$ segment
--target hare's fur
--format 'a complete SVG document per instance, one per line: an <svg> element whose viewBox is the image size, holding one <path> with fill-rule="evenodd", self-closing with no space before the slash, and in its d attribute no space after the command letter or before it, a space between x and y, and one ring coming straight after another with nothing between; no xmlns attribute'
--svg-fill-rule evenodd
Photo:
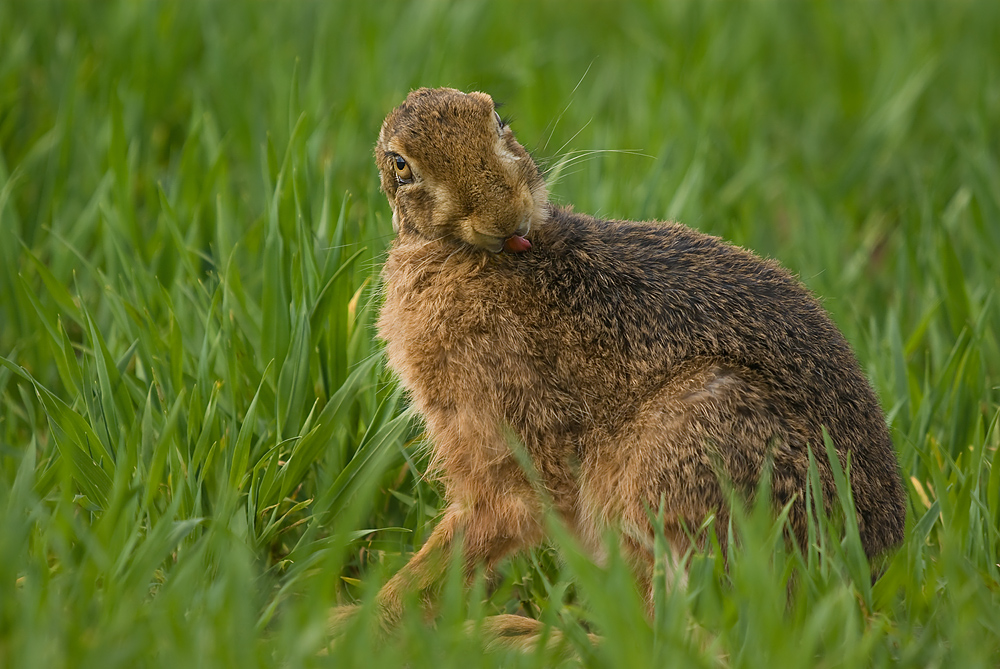
<svg viewBox="0 0 1000 669"><path fill-rule="evenodd" d="M616 530L647 587L653 565L650 515L663 505L666 537L679 552L708 515L716 514L716 528L726 528L731 490L752 496L765 463L772 465L772 495L776 508L791 502L790 525L798 541L806 540L808 445L813 449L828 506L837 496L822 443L825 426L843 464L850 454L850 480L863 547L870 556L880 555L902 541L905 510L898 466L880 405L847 342L811 294L778 264L679 224L600 220L549 204L543 179L531 158L495 114L492 99L483 93L420 89L385 119L374 153L398 232L384 268L385 299L378 325L389 360L426 423L434 464L444 483L448 506L430 539L378 596L386 626L393 625L406 591L432 592L453 546L460 545L468 565L490 567L507 554L544 540L544 509L553 509L584 543L597 551L607 528ZM515 235L530 239L530 251L504 253L504 241ZM527 623L498 623L497 635L522 634ZM535 471L526 473L512 447L521 443Z"/></svg>

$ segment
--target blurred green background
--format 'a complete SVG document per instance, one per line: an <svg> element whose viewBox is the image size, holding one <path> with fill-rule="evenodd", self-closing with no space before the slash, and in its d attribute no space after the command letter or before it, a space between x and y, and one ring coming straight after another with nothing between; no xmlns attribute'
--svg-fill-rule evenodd
<svg viewBox="0 0 1000 669"><path fill-rule="evenodd" d="M9 0L0 4L0 639L0 666L308 666L334 664L636 665L667 662L687 666L996 666L1000 661L1000 462L996 427L1000 397L1000 122L1000 4L993 2L176 2L60 2ZM768 517L739 521L746 548L724 572L712 556L695 556L689 585L666 593L651 624L629 592L621 564L593 568L564 543L509 561L494 592L463 595L453 582L434 630L413 619L393 642L373 643L364 626L326 652L325 611L332 603L364 599L424 540L440 505L439 488L425 479L419 424L381 364L372 326L378 307L378 274L392 231L370 152L383 116L419 85L487 91L502 104L519 139L549 175L554 200L603 217L677 220L780 260L818 294L855 347L888 412L910 498L908 539L873 590L849 545L830 540L799 556L786 554ZM484 655L461 622L499 611L538 616L566 632L563 648L512 656ZM607 638L596 650L586 644L587 628Z"/></svg>

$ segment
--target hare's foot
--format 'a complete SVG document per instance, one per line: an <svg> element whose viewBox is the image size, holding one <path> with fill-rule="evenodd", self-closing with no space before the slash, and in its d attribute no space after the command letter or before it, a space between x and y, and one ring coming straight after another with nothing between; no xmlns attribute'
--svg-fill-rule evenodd
<svg viewBox="0 0 1000 669"><path fill-rule="evenodd" d="M350 625L361 609L358 604L336 606L330 609L327 620L327 628L330 636L335 637L341 635Z"/></svg>
<svg viewBox="0 0 1000 669"><path fill-rule="evenodd" d="M547 626L539 620L511 614L501 614L485 618L480 624L470 621L467 628L469 633L477 635L482 641L484 649L490 652L516 651L529 652L536 650L543 641L550 651L560 651L565 654L570 654L572 649L561 631ZM598 643L599 637L590 633L588 636L592 644Z"/></svg>
<svg viewBox="0 0 1000 669"><path fill-rule="evenodd" d="M353 604L336 606L330 609L327 618L327 628L329 636L333 638L341 636L353 625L356 618L363 616L368 619L364 621L369 627L368 631L376 638L388 638L400 623L404 613L403 598L404 594L398 579L393 579L382 588L376 598L374 610L366 612L360 604ZM429 601L424 601L424 613L428 620L432 619L433 603Z"/></svg>

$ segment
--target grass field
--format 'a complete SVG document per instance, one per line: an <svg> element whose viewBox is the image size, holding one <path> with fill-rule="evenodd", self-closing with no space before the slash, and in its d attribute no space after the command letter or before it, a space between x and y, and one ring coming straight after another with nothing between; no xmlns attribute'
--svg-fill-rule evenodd
<svg viewBox="0 0 1000 669"><path fill-rule="evenodd" d="M1000 665L1000 53L1000 2L522 2L62 2L0 1L0 667L530 666L831 667L841 666L992 667ZM753 510L733 524L742 540L726 571L717 555L693 555L687 588L664 588L650 623L619 561L596 568L566 540L506 562L497 588L465 594L450 576L436 628L408 619L396 639L374 643L364 620L326 652L325 613L336 602L369 601L380 583L425 539L441 504L439 488L425 479L420 427L381 361L374 333L379 269L392 233L387 209L370 153L381 119L411 88L423 85L485 90L501 101L520 140L549 171L555 200L607 217L678 220L780 260L818 293L859 354L890 419L908 494L907 539L873 587L856 542L819 528L808 551L788 553L772 518ZM518 612L547 620L566 635L562 648L506 657L484 654L462 625L496 612ZM587 630L605 637L596 649L587 643Z"/></svg>

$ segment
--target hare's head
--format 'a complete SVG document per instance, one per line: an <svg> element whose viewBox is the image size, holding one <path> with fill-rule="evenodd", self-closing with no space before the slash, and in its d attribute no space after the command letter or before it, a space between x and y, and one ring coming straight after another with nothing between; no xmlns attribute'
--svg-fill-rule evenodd
<svg viewBox="0 0 1000 669"><path fill-rule="evenodd" d="M393 212L393 226L400 235L418 235L424 238L454 241L494 252L500 252L509 238L525 235L532 226L544 220L547 197L545 184L537 167L496 111L492 97L479 91L466 94L454 89L422 89L410 93L405 102L390 113L383 123L375 151L382 186Z"/></svg>

